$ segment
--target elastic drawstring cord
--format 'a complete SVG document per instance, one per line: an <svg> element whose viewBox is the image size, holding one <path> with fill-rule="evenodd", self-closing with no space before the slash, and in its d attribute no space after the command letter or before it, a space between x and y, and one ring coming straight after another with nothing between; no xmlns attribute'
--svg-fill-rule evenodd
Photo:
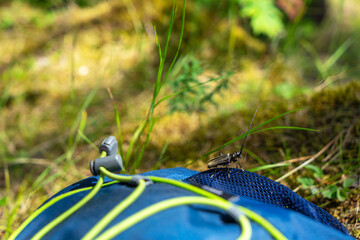
<svg viewBox="0 0 360 240"><path fill-rule="evenodd" d="M141 194L145 189L146 185L144 180L140 178L139 184L133 192L126 198L116 206L98 222L82 239L85 240L89 240L94 238L115 218L125 209L135 201Z"/></svg>
<svg viewBox="0 0 360 240"><path fill-rule="evenodd" d="M119 234L140 221L154 214L169 208L189 204L198 204L207 205L220 208L227 211L235 206L244 213L236 219L239 223L242 229L241 234L238 239L244 240L250 238L252 234L251 225L247 217L261 225L276 239L282 240L287 239L284 235L265 219L256 213L246 208L233 204L222 198L216 195L194 186L181 182L175 180L149 176L147 178L154 182L169 184L191 191L204 197L182 197L166 200L150 206L136 213L117 224L118 228L116 229L111 228L100 235L97 239L110 237ZM132 176L123 176L112 173L100 166L100 176L98 181L94 187L79 189L61 195L51 200L35 211L14 233L9 239L12 240L33 220L42 212L55 203L71 195L84 191L92 189L87 195L76 204L56 218L37 233L32 239L40 239L44 236L59 224L79 209L94 197L101 187L120 182L131 182ZM117 216L137 199L145 189L146 185L144 179L140 179L138 185L134 191L126 198L122 202L116 206L91 229L82 239L93 239ZM109 183L103 184L105 176L117 181Z"/></svg>
<svg viewBox="0 0 360 240"><path fill-rule="evenodd" d="M191 204L197 204L211 206L226 210L230 209L234 205L231 203L202 197L193 196L189 197L181 197L165 200L152 205L130 216L114 226L96 238L96 240L107 239L111 239L115 237L124 231L141 221L153 215L162 211L173 207ZM249 221L243 214L238 220L243 228L242 233L238 239L241 240L246 240L250 239L251 235L251 225Z"/></svg>
<svg viewBox="0 0 360 240"><path fill-rule="evenodd" d="M32 237L33 240L37 240L40 239L56 226L67 218L79 209L94 197L98 191L99 191L104 180L104 176L105 175L101 174L98 181L91 191L86 196L73 206L69 209L56 218L39 231L34 237Z"/></svg>

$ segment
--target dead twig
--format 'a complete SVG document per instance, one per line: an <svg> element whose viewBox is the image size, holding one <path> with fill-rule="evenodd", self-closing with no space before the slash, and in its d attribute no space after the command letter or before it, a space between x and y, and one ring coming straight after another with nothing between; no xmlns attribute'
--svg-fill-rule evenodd
<svg viewBox="0 0 360 240"><path fill-rule="evenodd" d="M312 157L314 157L314 155L309 155L311 156L306 156L292 159L281 162L279 163L291 163L298 162L310 159Z"/></svg>
<svg viewBox="0 0 360 240"><path fill-rule="evenodd" d="M297 167L292 170L276 180L276 182L279 182L290 176L294 173L303 168L307 165L314 161L316 159L321 155L329 148L331 147L333 143L337 141L340 137L342 133L343 132L341 132L322 149L316 154L311 158Z"/></svg>
<svg viewBox="0 0 360 240"><path fill-rule="evenodd" d="M303 168L312 162L327 150L343 135L344 131L342 131L332 140L321 150L307 161L297 167L284 175L275 181L279 182L283 180L297 171ZM355 122L353 122L347 130L343 141L341 145L336 147L336 148L329 153L321 162L325 162L331 159L329 162L330 162L339 155L340 146L343 149L350 138L350 134L354 127L355 126ZM329 164L328 162L326 165L322 167L322 169L326 168ZM295 191L299 190L300 185L298 187L293 190Z"/></svg>

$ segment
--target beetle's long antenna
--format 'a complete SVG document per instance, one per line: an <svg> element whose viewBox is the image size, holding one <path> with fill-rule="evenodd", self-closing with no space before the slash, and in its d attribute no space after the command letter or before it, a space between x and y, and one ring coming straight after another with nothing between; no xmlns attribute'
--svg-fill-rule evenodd
<svg viewBox="0 0 360 240"><path fill-rule="evenodd" d="M238 155L240 157L242 153L243 149L245 145L245 142L249 132L251 129L252 124L258 110L261 103L261 99L254 114L252 119L248 130L242 144L241 149Z"/></svg>

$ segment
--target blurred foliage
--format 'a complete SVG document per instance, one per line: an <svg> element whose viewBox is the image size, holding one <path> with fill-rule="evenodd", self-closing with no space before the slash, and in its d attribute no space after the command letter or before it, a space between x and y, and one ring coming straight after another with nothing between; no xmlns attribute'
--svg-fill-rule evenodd
<svg viewBox="0 0 360 240"><path fill-rule="evenodd" d="M188 113L199 112L205 111L205 104L217 105L213 97L220 94L222 90L228 88L228 76L222 77L215 77L211 78L205 82L200 80L203 70L199 61L195 58L190 56L181 60L177 67L179 73L176 73L175 68L173 75L177 75L174 80L169 82L169 86L176 95L169 100L169 104L170 112L184 112ZM206 83L212 82L216 80L215 85L210 86Z"/></svg>
<svg viewBox="0 0 360 240"><path fill-rule="evenodd" d="M104 0L18 0L26 3L27 3L35 7L37 7L45 9L53 9L65 7L69 5L70 4L75 4L80 7L87 7L92 6ZM10 0L6 0L4 1L8 1Z"/></svg>
<svg viewBox="0 0 360 240"><path fill-rule="evenodd" d="M297 180L301 185L302 189L308 189L310 190L312 194L320 194L325 197L331 199L336 199L339 201L343 202L351 191L350 189L352 186L356 181L356 179L351 178L347 178L343 180L341 185L337 182L331 184L325 187L321 186L321 188L315 186L315 181L318 181L324 178L324 173L322 169L321 168L311 164L310 164L305 167L305 168L311 171L313 175L313 177L298 177Z"/></svg>
<svg viewBox="0 0 360 240"><path fill-rule="evenodd" d="M251 135L246 141L247 162L242 165L248 168L274 164L291 159L315 154L340 133L340 138L329 151L312 163L313 167L302 169L282 182L295 190L300 183L299 194L333 209L339 206L346 206L345 212L353 215L355 206L350 197L356 195L357 181L350 186L347 179L359 179L360 129L360 87L359 74L360 52L360 7L359 1L307 0L274 1L270 0L238 0L228 1L200 0L187 2L185 26L179 55L158 98L164 100L156 106L156 124L149 139L141 138L138 143L149 142L138 172L160 167L186 166L199 170L206 170L206 160L201 156L245 132L260 98L262 103L254 121L254 127L282 113L304 106L308 108L278 119L271 126L296 126L316 129L320 132L277 130ZM48 197L71 183L89 175L87 168L89 160L99 156L94 148L107 135L120 135L117 126L121 124L122 147L125 154L130 149L134 132L147 116L159 70L159 59L154 30L155 25L160 44L167 42L172 1L62 0L47 1L31 0L4 1L0 3L0 150L1 165L0 178L1 234L9 234L25 217ZM167 57L162 60L164 69L168 69L177 50L181 32L181 0L174 16L173 30L168 42ZM295 161L276 168L263 168L259 173L274 179L293 169L301 163ZM240 143L236 142L223 149L230 152L239 150ZM352 215L347 220L349 229L359 229ZM323 163L330 152L335 155ZM31 187L23 190L25 183Z"/></svg>
<svg viewBox="0 0 360 240"><path fill-rule="evenodd" d="M237 0L241 6L240 14L242 17L246 17L250 18L250 24L255 34L259 35L260 34L264 34L271 38L275 37L280 33L285 30L285 28L281 18L282 14L280 10L276 7L274 0Z"/></svg>

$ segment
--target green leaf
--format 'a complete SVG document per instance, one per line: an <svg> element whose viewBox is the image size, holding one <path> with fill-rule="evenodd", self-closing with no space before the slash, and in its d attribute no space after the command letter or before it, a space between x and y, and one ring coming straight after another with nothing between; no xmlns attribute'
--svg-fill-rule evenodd
<svg viewBox="0 0 360 240"><path fill-rule="evenodd" d="M322 169L312 164L308 164L305 168L310 170L314 172L314 176L317 178L322 178L324 174L323 173Z"/></svg>
<svg viewBox="0 0 360 240"><path fill-rule="evenodd" d="M339 188L338 188L336 192L336 196L339 201L345 201L346 197L346 192L342 190Z"/></svg>
<svg viewBox="0 0 360 240"><path fill-rule="evenodd" d="M321 191L322 195L327 198L332 199L336 198L336 195L338 187L334 185L331 185L330 187L326 189Z"/></svg>
<svg viewBox="0 0 360 240"><path fill-rule="evenodd" d="M346 188L348 188L352 186L356 180L357 179L347 178L346 178L343 183L343 187Z"/></svg>
<svg viewBox="0 0 360 240"><path fill-rule="evenodd" d="M252 19L250 23L252 28L253 28L255 34L259 35L260 34L264 34L271 38L275 37L284 30L284 27L280 18L274 16L276 16L277 15L262 14L258 16L253 18Z"/></svg>
<svg viewBox="0 0 360 240"><path fill-rule="evenodd" d="M298 177L297 180L304 188L306 188L310 187L314 185L314 180L312 178L304 177Z"/></svg>
<svg viewBox="0 0 360 240"><path fill-rule="evenodd" d="M275 37L281 32L285 29L281 18L283 13L279 10L276 6L273 0L237 0L242 7L239 14L243 17L248 17L250 20L250 24L255 34L264 34L271 38Z"/></svg>

